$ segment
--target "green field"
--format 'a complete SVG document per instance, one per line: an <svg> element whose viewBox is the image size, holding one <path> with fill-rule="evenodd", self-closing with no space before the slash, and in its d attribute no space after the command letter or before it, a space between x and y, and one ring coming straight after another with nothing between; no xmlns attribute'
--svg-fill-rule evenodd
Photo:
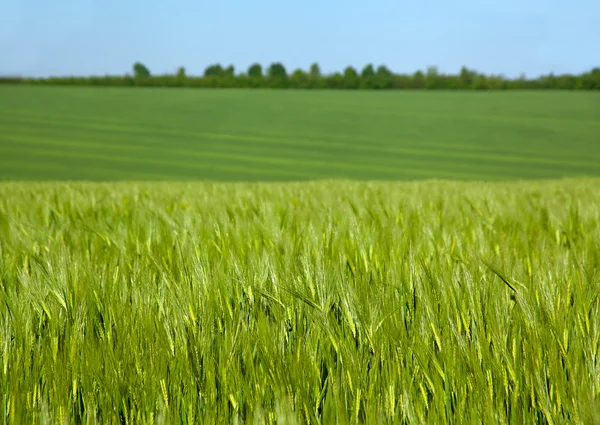
<svg viewBox="0 0 600 425"><path fill-rule="evenodd" d="M278 181L328 179L354 179L387 180L431 178L481 180L538 179L600 175L600 97L597 93L551 92L399 92L196 90L23 87L2 86L0 90L0 180L175 180Z"/></svg>
<svg viewBox="0 0 600 425"><path fill-rule="evenodd" d="M119 89L1 86L0 95L0 205L0 424L9 424L479 424L600 424L600 96L594 93L550 92L378 92Z"/></svg>
<svg viewBox="0 0 600 425"><path fill-rule="evenodd" d="M54 183L0 183L0 421L4 423L127 423L399 424L403 423L598 424L600 404L600 180L575 180L557 182L499 183L300 183L296 184Z"/></svg>

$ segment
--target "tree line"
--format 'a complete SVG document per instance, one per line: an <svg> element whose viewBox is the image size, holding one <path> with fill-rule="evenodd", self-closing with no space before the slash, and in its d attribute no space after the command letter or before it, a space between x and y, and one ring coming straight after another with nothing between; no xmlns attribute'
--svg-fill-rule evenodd
<svg viewBox="0 0 600 425"><path fill-rule="evenodd" d="M244 72L236 73L233 65L225 66L214 64L207 67L202 76L192 76L187 74L185 68L181 67L173 74L153 75L145 64L137 62L133 65L132 74L120 76L60 77L36 78L0 77L0 83L11 84L35 84L58 85L156 87L236 88L322 89L374 90L405 89L469 89L473 90L550 89L575 90L600 90L600 67L581 74L546 75L534 78L519 77L510 79L500 75L486 75L464 66L457 75L440 73L436 67L430 67L424 71L420 70L412 74L396 74L383 65L376 67L371 63L359 70L351 66L346 67L343 72L327 74L322 73L318 64L312 64L308 71L297 69L290 73L281 62L275 62L264 68L260 63L254 63Z"/></svg>

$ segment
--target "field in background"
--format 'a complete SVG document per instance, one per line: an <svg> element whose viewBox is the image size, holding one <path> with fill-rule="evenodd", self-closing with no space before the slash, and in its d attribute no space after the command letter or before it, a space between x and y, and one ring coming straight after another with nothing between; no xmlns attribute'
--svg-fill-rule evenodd
<svg viewBox="0 0 600 425"><path fill-rule="evenodd" d="M600 180L567 180L559 182L497 183L310 183L279 185L223 184L0 184L0 386L0 415L4 423L263 423L597 423L600 406L600 280ZM143 98L173 96L180 108L187 94L156 92L130 92L133 102L147 111L130 110L125 95L112 112L103 104L79 109L53 100L55 108L43 104L31 117L48 121L39 128L56 128L66 135L102 139L111 130L88 123L111 121L123 137L141 137L142 127L131 133L123 132L119 110L157 127L162 122L187 123L187 128L218 127L219 119L178 117L172 106L163 115ZM57 96L82 97L80 105L126 92L56 91ZM54 170L33 154L29 177ZM245 102L238 92L202 96ZM47 118L68 114L89 117L79 122ZM553 118L518 118L510 123L542 121L552 127ZM324 117L317 131L336 131ZM11 130L14 135L35 134L23 126ZM52 145L54 138L40 133L32 137ZM430 107L453 98L431 97ZM425 134L445 134L442 130L424 129ZM182 110L203 110L196 103ZM550 147L537 157L550 156ZM412 95L426 103L426 95ZM71 177L85 169L74 168Z"/></svg>
<svg viewBox="0 0 600 425"><path fill-rule="evenodd" d="M69 179L104 180L183 180L196 179L252 181L277 181L327 179L422 179L426 178L496 180L592 176L600 176L600 96L595 93L551 92L495 92L491 93L453 92L400 92L193 90L26 87L1 86L0 91L0 179L20 180Z"/></svg>

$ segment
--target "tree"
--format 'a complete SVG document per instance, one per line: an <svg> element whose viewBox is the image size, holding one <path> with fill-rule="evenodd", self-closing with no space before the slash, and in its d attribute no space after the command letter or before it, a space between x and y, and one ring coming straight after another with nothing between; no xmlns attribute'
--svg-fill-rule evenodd
<svg viewBox="0 0 600 425"><path fill-rule="evenodd" d="M343 89L345 86L345 82L344 77L341 73L337 72L332 75L331 75L326 79L327 81L327 86L328 88L337 89Z"/></svg>
<svg viewBox="0 0 600 425"><path fill-rule="evenodd" d="M305 71L301 69L297 69L291 74L290 79L290 86L294 88L306 88L308 81L308 75Z"/></svg>
<svg viewBox="0 0 600 425"><path fill-rule="evenodd" d="M309 75L312 80L316 80L321 78L321 74L320 65L319 67L318 63L313 63L310 67Z"/></svg>
<svg viewBox="0 0 600 425"><path fill-rule="evenodd" d="M428 89L433 89L438 87L440 82L439 72L437 67L435 66L429 66L426 71L426 85Z"/></svg>
<svg viewBox="0 0 600 425"><path fill-rule="evenodd" d="M361 72L360 79L360 89L370 89L374 88L376 84L375 81L375 72L374 68L372 64L367 64L369 65L364 66Z"/></svg>
<svg viewBox="0 0 600 425"><path fill-rule="evenodd" d="M594 68L593 68L590 74L590 78L592 85L591 89L592 88L598 90L600 90L600 67L596 67Z"/></svg>
<svg viewBox="0 0 600 425"><path fill-rule="evenodd" d="M476 90L487 90L489 89L489 85L487 81L487 78L483 75L478 75L475 79L473 87Z"/></svg>
<svg viewBox="0 0 600 425"><path fill-rule="evenodd" d="M375 76L375 82L374 86L378 89L387 89L392 87L393 83L392 78L393 74L385 65L380 65L377 69Z"/></svg>
<svg viewBox="0 0 600 425"><path fill-rule="evenodd" d="M248 68L248 75L251 77L256 78L260 78L263 76L263 72L261 64L255 63Z"/></svg>
<svg viewBox="0 0 600 425"><path fill-rule="evenodd" d="M439 77L439 71L437 67L435 66L430 66L427 68L426 75L428 79L434 79Z"/></svg>
<svg viewBox="0 0 600 425"><path fill-rule="evenodd" d="M421 89L424 88L425 84L425 76L424 74L420 69L413 74L413 88Z"/></svg>
<svg viewBox="0 0 600 425"><path fill-rule="evenodd" d="M149 70L146 66L139 62L136 62L133 66L134 76L137 78L143 78L150 77L150 74L151 75Z"/></svg>
<svg viewBox="0 0 600 425"><path fill-rule="evenodd" d="M461 69L460 74L460 79L463 85L468 86L466 87L471 87L471 86L475 80L477 74L474 70L470 70L466 67L464 65Z"/></svg>
<svg viewBox="0 0 600 425"><path fill-rule="evenodd" d="M284 78L284 80L287 76L287 72L285 68L281 63L277 62L278 63L272 63L268 69L268 73L269 77L274 78Z"/></svg>
<svg viewBox="0 0 600 425"><path fill-rule="evenodd" d="M288 86L287 72L284 66L281 63L277 62L271 64L267 70L268 80L268 86L272 88L284 88Z"/></svg>
<svg viewBox="0 0 600 425"><path fill-rule="evenodd" d="M392 76L394 74L384 65L380 65L377 69L376 76L381 77L388 78Z"/></svg>
<svg viewBox="0 0 600 425"><path fill-rule="evenodd" d="M345 69L343 77L344 81L344 87L350 89L354 89L358 88L359 84L359 76L357 71L351 66L349 66Z"/></svg>
<svg viewBox="0 0 600 425"><path fill-rule="evenodd" d="M204 76L186 76L186 69L182 66L167 75L151 75L150 70L140 62L134 62L133 71L123 76L55 77L41 79L12 77L0 75L0 84L12 83L29 84L112 86L179 87L202 87L225 88L240 87L299 88L320 89L324 88L347 89L434 89L515 90L600 90L600 66L580 74L550 74L527 78L524 73L519 77L508 77L504 75L484 74L463 66L460 71L452 74L440 73L436 67L430 66L424 71L418 71L413 74L395 74L383 65L375 67L369 63L360 70L351 66L346 67L343 72L322 74L318 63L313 63L308 72L298 68L288 75L283 63L273 62L267 69L255 62L250 66L247 74L243 72L236 74L233 64L226 67L219 64L212 64L205 69Z"/></svg>
<svg viewBox="0 0 600 425"><path fill-rule="evenodd" d="M361 77L364 78L374 77L375 75L375 73L374 68L372 64L367 64L363 69L361 73Z"/></svg>
<svg viewBox="0 0 600 425"><path fill-rule="evenodd" d="M205 70L204 75L205 77L216 76L222 76L224 75L224 71L221 65L219 64L215 64L208 66Z"/></svg>

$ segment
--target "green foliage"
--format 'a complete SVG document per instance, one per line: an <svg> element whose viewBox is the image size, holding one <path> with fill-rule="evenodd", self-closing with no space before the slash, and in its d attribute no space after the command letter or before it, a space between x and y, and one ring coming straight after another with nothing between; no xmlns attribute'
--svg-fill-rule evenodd
<svg viewBox="0 0 600 425"><path fill-rule="evenodd" d="M133 70L135 78L147 78L151 76L149 69L146 66L139 62L136 62L133 66Z"/></svg>
<svg viewBox="0 0 600 425"><path fill-rule="evenodd" d="M223 67L219 64L212 64L214 65L210 65L205 69L204 74L205 77L218 77L223 76L225 72L224 71Z"/></svg>
<svg viewBox="0 0 600 425"><path fill-rule="evenodd" d="M427 68L425 79L426 77L426 85L427 89L433 89L440 88L442 81L437 67L433 66L431 66Z"/></svg>
<svg viewBox="0 0 600 425"><path fill-rule="evenodd" d="M380 65L377 69L376 74L374 74L378 77L383 78L390 78L394 75L393 74L386 66L382 65Z"/></svg>
<svg viewBox="0 0 600 425"><path fill-rule="evenodd" d="M472 85L475 80L477 73L474 71L468 69L468 68L464 66L461 68L460 75L460 79L462 83L465 87L468 87Z"/></svg>
<svg viewBox="0 0 600 425"><path fill-rule="evenodd" d="M43 84L66 85L88 85L162 87L233 88L282 88L381 89L442 89L465 90L546 90L550 89L573 90L600 90L600 67L579 75L547 75L534 79L528 79L524 76L513 80L500 76L484 75L463 66L458 75L441 74L436 67L430 67L426 73L418 71L411 75L395 74L384 65L380 65L376 70L371 63L364 67L357 79L351 71L346 77L338 72L324 76L316 62L311 65L307 76L297 73L295 78L288 78L287 72L283 64L276 62L267 69L267 78L263 78L263 70L261 64L255 63L249 67L247 75L235 75L233 64L225 68L219 64L213 64L206 68L203 77L183 76L178 73L175 79L166 75L151 76L148 70L141 63L136 63L135 80L131 81L129 77L110 76L104 77L57 77L34 79L15 77L0 77L0 84Z"/></svg>
<svg viewBox="0 0 600 425"><path fill-rule="evenodd" d="M310 67L310 72L309 70L310 78L313 80L317 80L321 78L323 76L322 75L319 64L317 63L313 63Z"/></svg>
<svg viewBox="0 0 600 425"><path fill-rule="evenodd" d="M272 63L269 67L267 71L268 76L272 78L281 78L283 79L287 77L287 72L283 64L282 64L278 62L276 63Z"/></svg>
<svg viewBox="0 0 600 425"><path fill-rule="evenodd" d="M413 80L414 88L421 89L425 88L426 87L425 74L420 70L419 70L415 72L413 76Z"/></svg>
<svg viewBox="0 0 600 425"><path fill-rule="evenodd" d="M262 78L263 74L262 66L257 63L255 63L250 66L248 70L248 74L250 77L257 78Z"/></svg>
<svg viewBox="0 0 600 425"><path fill-rule="evenodd" d="M289 86L295 88L300 88L302 89L309 88L309 75L305 71L301 69L297 69L292 73L290 77Z"/></svg>
<svg viewBox="0 0 600 425"><path fill-rule="evenodd" d="M386 183L226 184L0 184L0 384L0 415L4 423L95 423L220 424L243 423L285 424L562 423L597 423L600 408L597 354L600 349L600 262L599 181L569 180L558 182L498 184L424 183Z"/></svg>
<svg viewBox="0 0 600 425"><path fill-rule="evenodd" d="M269 88L286 88L289 84L288 79L287 72L283 64L277 62L270 65L267 70L267 77L268 75L267 83Z"/></svg>
<svg viewBox="0 0 600 425"><path fill-rule="evenodd" d="M374 68L372 64L368 64L362 69L361 76L363 78L375 77L375 72Z"/></svg>
<svg viewBox="0 0 600 425"><path fill-rule="evenodd" d="M393 78L393 74L385 65L380 65L377 69L374 80L374 88L379 89L388 89L392 88L393 84L392 80Z"/></svg>
<svg viewBox="0 0 600 425"><path fill-rule="evenodd" d="M344 80L344 87L350 89L355 89L359 88L359 77L358 73L355 68L354 68L350 66L345 69L343 78Z"/></svg>
<svg viewBox="0 0 600 425"><path fill-rule="evenodd" d="M233 65L229 65L226 69L224 69L223 75L227 77L234 77L235 75L235 69Z"/></svg>

